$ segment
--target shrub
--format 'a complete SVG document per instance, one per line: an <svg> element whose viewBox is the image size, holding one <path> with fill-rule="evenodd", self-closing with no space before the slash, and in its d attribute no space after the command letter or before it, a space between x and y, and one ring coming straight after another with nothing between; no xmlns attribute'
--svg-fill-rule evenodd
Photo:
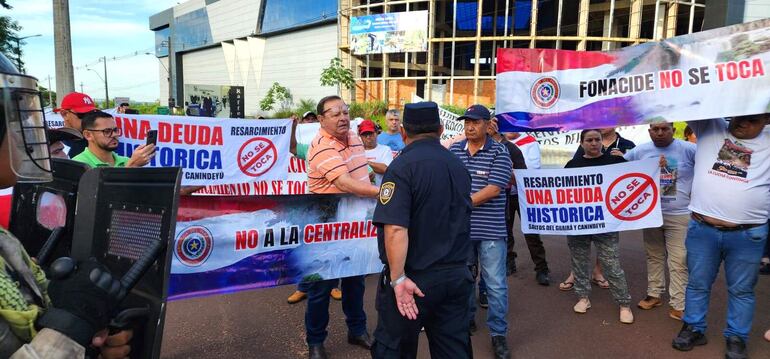
<svg viewBox="0 0 770 359"><path fill-rule="evenodd" d="M350 115L351 119L358 117L362 117L366 119L371 119L376 116L384 116L387 111L387 103L384 101L371 101L367 102L360 102L362 103L355 102L350 105Z"/></svg>
<svg viewBox="0 0 770 359"><path fill-rule="evenodd" d="M446 104L439 106L443 109L459 116L462 116L465 112L466 108L458 106Z"/></svg>
<svg viewBox="0 0 770 359"><path fill-rule="evenodd" d="M273 84L259 104L262 111L269 111L273 110L274 106L278 103L280 110L284 110L288 109L291 105L293 99L291 93L288 88L281 86L278 82L274 82Z"/></svg>
<svg viewBox="0 0 770 359"><path fill-rule="evenodd" d="M295 109L295 113L297 113L299 117L300 116L305 113L309 111L316 112L317 101L316 101L312 99L301 99L298 104L297 108Z"/></svg>

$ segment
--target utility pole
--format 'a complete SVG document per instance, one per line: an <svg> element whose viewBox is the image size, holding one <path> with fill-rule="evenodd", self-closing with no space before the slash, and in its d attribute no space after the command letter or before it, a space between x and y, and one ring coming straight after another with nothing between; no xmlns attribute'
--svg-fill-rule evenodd
<svg viewBox="0 0 770 359"><path fill-rule="evenodd" d="M104 62L104 73L105 93L105 104L104 109L109 108L109 104L108 85L107 70L107 66L106 55L102 58Z"/></svg>
<svg viewBox="0 0 770 359"><path fill-rule="evenodd" d="M48 84L48 103L51 108L56 108L56 104L53 103L52 100L51 78L51 76L49 75L47 76Z"/></svg>
<svg viewBox="0 0 770 359"><path fill-rule="evenodd" d="M55 43L55 58L57 102L60 102L65 95L74 91L74 73L72 61L72 52L70 27L69 6L68 0L53 0L54 37Z"/></svg>

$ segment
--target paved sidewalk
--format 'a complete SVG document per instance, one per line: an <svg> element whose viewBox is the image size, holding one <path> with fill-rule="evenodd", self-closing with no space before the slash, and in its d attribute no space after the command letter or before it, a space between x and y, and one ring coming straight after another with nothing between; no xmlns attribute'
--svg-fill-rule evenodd
<svg viewBox="0 0 770 359"><path fill-rule="evenodd" d="M558 284L569 273L569 254L564 237L544 237L551 272L552 285L544 288L535 283L532 263L520 232L517 236L518 272L509 278L509 345L515 358L724 358L724 342L721 332L725 322L726 294L723 276L718 277L711 303L708 337L709 344L687 353L677 352L669 344L680 328L682 323L669 318L666 305L645 312L634 307L636 322L630 326L618 322L618 308L612 301L609 291L595 288L591 297L592 307L586 315L573 314L572 307L576 300L574 293L558 291ZM286 298L296 287L286 286L270 289L244 292L228 295L173 302L169 305L162 351L163 358L303 358L307 356L303 325L305 304L287 305ZM627 275L634 304L644 297L646 289L646 265L640 230L621 234L622 265ZM770 343L762 339L763 332L770 327L770 276L760 276L757 292L757 308L749 345L751 358L770 358ZM332 300L329 336L325 344L330 358L370 358L368 351L347 344L344 317L339 302ZM485 310L480 309L477 314L479 330L473 338L475 358L491 358L491 343L485 323ZM374 304L376 277L371 275L367 280L365 308L369 317L368 325L371 333L376 323ZM427 342L422 334L419 358L429 358Z"/></svg>

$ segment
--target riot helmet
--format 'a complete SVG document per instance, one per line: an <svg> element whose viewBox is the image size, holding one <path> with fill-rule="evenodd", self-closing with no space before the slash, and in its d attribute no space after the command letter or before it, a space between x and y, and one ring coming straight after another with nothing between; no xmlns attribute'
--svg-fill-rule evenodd
<svg viewBox="0 0 770 359"><path fill-rule="evenodd" d="M4 55L0 54L0 118L0 143L7 142L8 153L0 155L7 156L11 170L16 176L18 182L46 182L52 180L52 175L44 115L41 103L41 95L37 88L37 79L20 73Z"/></svg>

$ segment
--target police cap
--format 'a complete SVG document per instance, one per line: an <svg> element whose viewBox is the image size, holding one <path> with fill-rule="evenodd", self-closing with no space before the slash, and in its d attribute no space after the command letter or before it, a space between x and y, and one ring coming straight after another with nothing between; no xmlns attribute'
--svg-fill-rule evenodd
<svg viewBox="0 0 770 359"><path fill-rule="evenodd" d="M440 119L438 109L438 105L434 102L419 102L405 105L403 116L403 123L406 125L418 125L422 126L429 125L440 125Z"/></svg>

